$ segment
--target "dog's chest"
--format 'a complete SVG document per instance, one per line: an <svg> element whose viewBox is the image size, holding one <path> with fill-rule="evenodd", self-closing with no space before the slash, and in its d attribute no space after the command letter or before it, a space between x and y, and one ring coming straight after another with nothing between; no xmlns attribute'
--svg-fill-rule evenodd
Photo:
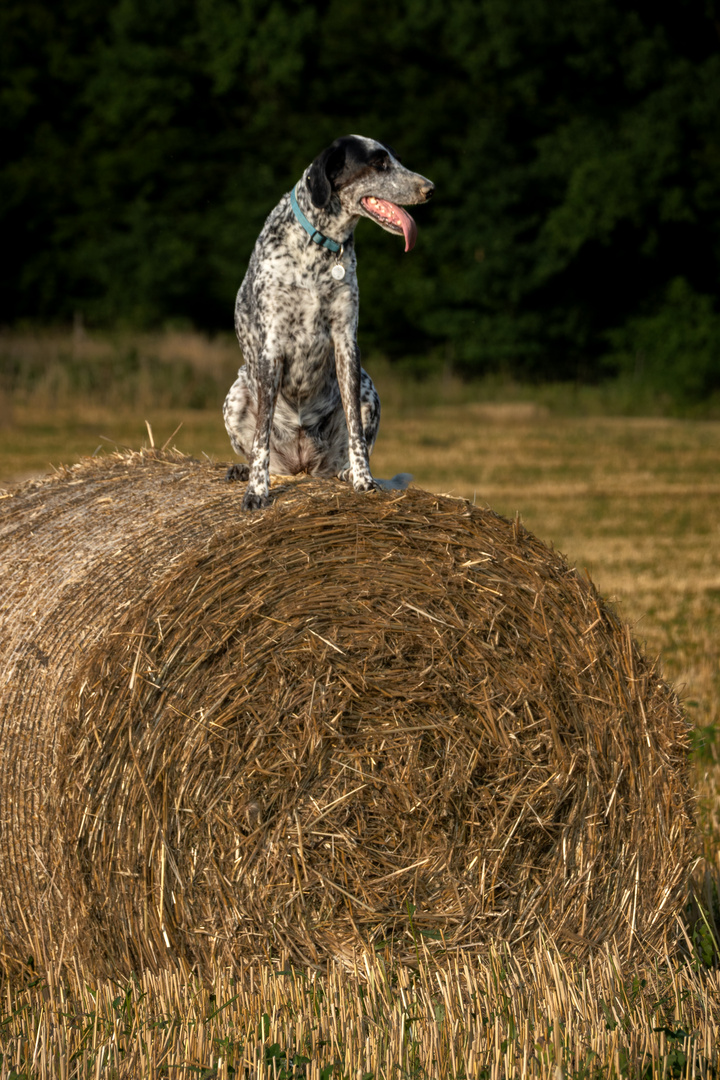
<svg viewBox="0 0 720 1080"><path fill-rule="evenodd" d="M252 366L253 345L261 345L283 361L283 393L294 398L306 398L323 391L330 375L334 375L334 343L339 331L355 333L357 325L358 297L355 254L351 245L341 258L312 243L303 231L271 217L259 238L238 296L236 323L243 351ZM341 281L332 276L332 268L342 264L345 274Z"/></svg>

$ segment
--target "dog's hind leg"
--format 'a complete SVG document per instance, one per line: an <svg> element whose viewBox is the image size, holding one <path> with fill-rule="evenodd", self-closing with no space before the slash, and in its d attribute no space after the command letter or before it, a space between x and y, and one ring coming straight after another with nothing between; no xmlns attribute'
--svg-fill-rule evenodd
<svg viewBox="0 0 720 1080"><path fill-rule="evenodd" d="M235 463L226 469L225 480L229 482L240 481L246 481L249 479L250 471L249 465L245 463Z"/></svg>
<svg viewBox="0 0 720 1080"><path fill-rule="evenodd" d="M250 457L256 424L257 404L249 388L247 378L247 369L244 365L238 373L238 377L228 393L223 406L223 418L233 448L238 455ZM227 481L248 481L250 472L249 464L237 463L228 468L226 475Z"/></svg>
<svg viewBox="0 0 720 1080"><path fill-rule="evenodd" d="M370 455L377 437L379 427L381 411L380 399L372 380L366 371L361 368L360 377L360 408L363 433L368 455Z"/></svg>

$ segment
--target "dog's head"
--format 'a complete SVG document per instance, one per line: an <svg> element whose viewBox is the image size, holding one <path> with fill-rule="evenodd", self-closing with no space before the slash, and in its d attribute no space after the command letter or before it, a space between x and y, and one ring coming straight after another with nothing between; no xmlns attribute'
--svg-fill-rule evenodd
<svg viewBox="0 0 720 1080"><path fill-rule="evenodd" d="M414 246L417 230L414 220L401 206L427 202L433 194L434 186L428 179L405 168L390 148L374 140L356 135L349 135L336 140L315 159L310 167L306 182L313 204L320 209L329 209L334 195L338 197L344 211L369 218L391 233L404 234L407 252Z"/></svg>

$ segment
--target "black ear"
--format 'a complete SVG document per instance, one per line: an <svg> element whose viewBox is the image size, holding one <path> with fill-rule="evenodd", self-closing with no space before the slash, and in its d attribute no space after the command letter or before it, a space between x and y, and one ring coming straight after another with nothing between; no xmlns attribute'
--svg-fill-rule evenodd
<svg viewBox="0 0 720 1080"><path fill-rule="evenodd" d="M322 208L326 207L330 201L332 190L332 179L339 173L343 166L345 157L344 147L339 140L321 152L313 162L308 173L307 184L313 204L317 207Z"/></svg>

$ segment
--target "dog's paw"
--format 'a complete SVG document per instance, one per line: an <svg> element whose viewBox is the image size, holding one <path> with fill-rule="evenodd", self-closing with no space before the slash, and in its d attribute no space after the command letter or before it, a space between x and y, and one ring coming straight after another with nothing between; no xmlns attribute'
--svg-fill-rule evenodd
<svg viewBox="0 0 720 1080"><path fill-rule="evenodd" d="M242 509L248 511L263 509L270 505L270 499L269 495L255 492L248 490L245 494L242 504Z"/></svg>
<svg viewBox="0 0 720 1080"><path fill-rule="evenodd" d="M356 479L353 478L352 469L347 467L337 474L338 478L344 482L351 483L355 492L366 492L378 490L379 486L378 484L369 473Z"/></svg>
<svg viewBox="0 0 720 1080"><path fill-rule="evenodd" d="M247 481L249 478L249 465L242 463L237 463L230 466L227 470L225 476L225 482Z"/></svg>
<svg viewBox="0 0 720 1080"><path fill-rule="evenodd" d="M356 480L353 483L353 490L360 493L365 492L369 492L378 490L378 486L375 481L370 475Z"/></svg>

